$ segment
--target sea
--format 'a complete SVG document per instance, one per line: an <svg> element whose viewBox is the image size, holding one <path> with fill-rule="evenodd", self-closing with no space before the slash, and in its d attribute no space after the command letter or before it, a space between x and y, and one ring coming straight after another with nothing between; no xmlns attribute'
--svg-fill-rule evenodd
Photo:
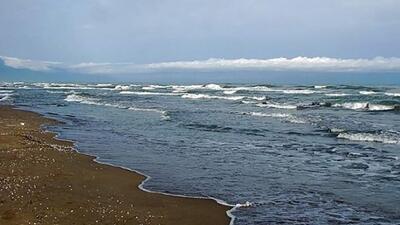
<svg viewBox="0 0 400 225"><path fill-rule="evenodd" d="M234 207L229 213L233 225L266 224L365 224L369 225L386 224L400 224L400 86L359 86L343 85L293 86L262 84L196 84L184 85L174 84L112 83L108 84L86 83L50 83L0 82L0 104L10 104L22 109L27 109L64 122L59 125L45 128L59 134L59 138L73 140L77 151L97 157L97 161L134 170L147 175L148 179L140 186L145 190L177 195L212 198L219 202Z"/></svg>

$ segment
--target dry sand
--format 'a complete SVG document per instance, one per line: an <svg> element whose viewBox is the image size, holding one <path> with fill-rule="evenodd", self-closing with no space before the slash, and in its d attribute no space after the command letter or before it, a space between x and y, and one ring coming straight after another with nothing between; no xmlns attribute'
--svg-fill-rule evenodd
<svg viewBox="0 0 400 225"><path fill-rule="evenodd" d="M71 142L56 140L53 133L43 132L40 128L42 124L57 124L57 122L43 117L35 113L13 109L7 106L0 106L0 224L8 225L17 224L64 224L68 225L79 224L138 224L193 225L229 225L230 219L225 212L230 208L218 204L212 200L175 197L141 191L137 186L146 178L139 174L119 168L100 164L93 161L93 157L80 154L73 150Z"/></svg>

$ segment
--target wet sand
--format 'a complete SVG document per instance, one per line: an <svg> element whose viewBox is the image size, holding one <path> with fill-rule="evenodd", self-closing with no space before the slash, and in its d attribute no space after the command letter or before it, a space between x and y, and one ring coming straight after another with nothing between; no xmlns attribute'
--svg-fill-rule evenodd
<svg viewBox="0 0 400 225"><path fill-rule="evenodd" d="M100 164L94 161L92 157L78 153L72 149L72 142L56 140L53 133L43 131L40 127L44 124L55 125L59 122L42 117L35 113L13 109L7 106L0 106L0 224L8 225L19 224L64 224L68 225L79 224L134 224L179 225L229 225L230 219L225 212L230 208L221 205L212 200L175 197L142 191L137 187L146 177L134 172L111 166Z"/></svg>

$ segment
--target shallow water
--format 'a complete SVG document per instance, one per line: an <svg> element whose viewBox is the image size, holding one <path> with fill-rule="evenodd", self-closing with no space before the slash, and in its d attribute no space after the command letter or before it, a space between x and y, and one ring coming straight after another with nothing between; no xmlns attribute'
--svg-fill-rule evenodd
<svg viewBox="0 0 400 225"><path fill-rule="evenodd" d="M214 84L178 85L94 84L0 83L0 104L14 104L65 121L66 125L50 128L60 133L62 138L76 140L78 151L98 156L101 161L138 170L153 177L144 185L147 189L178 194L215 197L234 205L250 202L250 206L238 208L233 214L237 217L234 224L400 224L400 87L324 86L218 85Z"/></svg>

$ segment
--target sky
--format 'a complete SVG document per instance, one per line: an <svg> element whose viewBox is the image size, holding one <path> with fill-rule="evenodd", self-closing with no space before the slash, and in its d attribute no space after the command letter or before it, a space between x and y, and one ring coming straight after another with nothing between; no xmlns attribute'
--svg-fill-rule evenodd
<svg viewBox="0 0 400 225"><path fill-rule="evenodd" d="M369 71L400 72L400 0L334 0L330 1L310 0L132 0L84 0L80 1L64 0L1 0L0 5L0 58L6 66L16 69L26 69L37 71L65 70L85 74L127 74L181 70L222 71L238 70L293 71Z"/></svg>

